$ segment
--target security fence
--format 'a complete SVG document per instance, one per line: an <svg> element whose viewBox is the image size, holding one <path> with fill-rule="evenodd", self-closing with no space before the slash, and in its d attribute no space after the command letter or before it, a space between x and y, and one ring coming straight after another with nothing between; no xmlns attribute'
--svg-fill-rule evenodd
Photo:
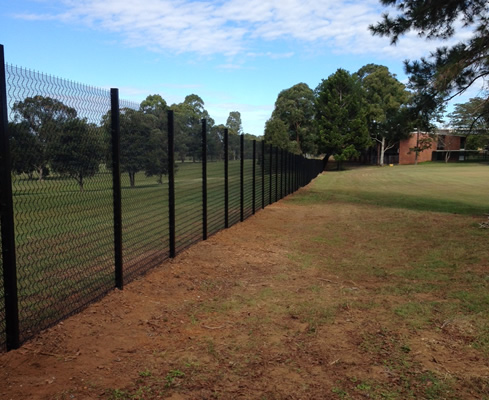
<svg viewBox="0 0 489 400"><path fill-rule="evenodd" d="M169 110L160 104L143 108L138 104L120 100L118 89L104 90L78 84L5 64L0 45L0 164L1 248L0 267L3 273L0 279L0 350L13 349L42 330L77 312L115 287L122 289L123 285L191 245L250 216L308 183L322 170L322 161L305 158L208 124L207 119L196 119L194 114L178 110Z"/></svg>

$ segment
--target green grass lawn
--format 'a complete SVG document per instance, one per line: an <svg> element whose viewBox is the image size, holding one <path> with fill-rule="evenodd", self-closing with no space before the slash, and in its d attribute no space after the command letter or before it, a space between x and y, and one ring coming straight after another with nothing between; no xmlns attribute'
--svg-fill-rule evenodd
<svg viewBox="0 0 489 400"><path fill-rule="evenodd" d="M454 399L473 390L473 398L489 398L486 385L459 372L444 375L421 364L424 338L433 337L435 342L450 344L440 348L434 357L476 351L482 366L489 360L489 260L487 250L489 230L479 228L479 222L487 221L489 210L489 166L485 164L461 164L427 163L416 166L370 167L327 172L314 181L307 190L285 201L308 207L331 207L335 209L335 217L313 226L304 225L303 234L310 238L311 245L301 244L291 249L290 257L301 262L304 268L314 268L340 282L353 282L365 288L362 293L344 291L338 298L337 309L363 313L383 327L389 345L374 332L363 332L361 350L374 359L378 358L386 370L401 378L395 385L381 381L370 381L369 398L416 398L421 390L425 399ZM340 380L332 398L354 398L358 388L354 378ZM452 366L446 361L444 367L450 370ZM454 362L464 359L452 356ZM380 351L389 346L389 353ZM429 383L424 387L419 382L425 382Z"/></svg>
<svg viewBox="0 0 489 400"><path fill-rule="evenodd" d="M327 178L319 181L307 197L300 198L300 202L309 203L326 201L349 202L376 205L381 207L404 208L416 210L434 211L469 215L481 215L489 212L489 184L488 180L489 168L488 164L458 163L423 163L425 164L388 167L371 167L341 171L327 171Z"/></svg>

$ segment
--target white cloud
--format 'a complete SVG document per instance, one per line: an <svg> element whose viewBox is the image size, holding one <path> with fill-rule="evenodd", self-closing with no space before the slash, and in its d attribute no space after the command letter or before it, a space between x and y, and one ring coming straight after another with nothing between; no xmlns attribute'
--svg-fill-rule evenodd
<svg viewBox="0 0 489 400"><path fill-rule="evenodd" d="M380 8L377 0L321 0L218 0L146 0L142 3L131 0L57 0L63 10L57 14L49 11L37 14L27 13L16 17L32 20L58 20L66 23L83 25L96 29L119 33L127 45L135 47L142 46L155 51L169 51L173 53L189 52L204 55L221 54L227 56L246 54L252 57L259 55L273 58L292 57L295 52L277 53L260 51L259 42L270 42L278 40L288 40L305 44L331 48L337 53L348 54L367 54L384 55L394 59L417 58L435 48L438 43L423 41L413 34L406 35L397 46L390 46L388 38L373 37L367 27L381 19L380 15L385 9ZM463 32L457 39L465 37Z"/></svg>

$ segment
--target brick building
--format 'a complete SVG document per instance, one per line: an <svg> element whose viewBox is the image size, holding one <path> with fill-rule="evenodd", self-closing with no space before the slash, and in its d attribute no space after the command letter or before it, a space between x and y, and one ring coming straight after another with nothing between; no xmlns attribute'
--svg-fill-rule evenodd
<svg viewBox="0 0 489 400"><path fill-rule="evenodd" d="M409 150L415 147L420 139L428 138L432 143L431 146L432 147L423 151L418 154L418 162L445 160L447 156L449 161L456 161L465 159L465 137L453 134L450 129L441 129L436 131L431 135L421 132L412 133L409 138L400 142L398 150L398 164L403 165L415 164L416 153Z"/></svg>

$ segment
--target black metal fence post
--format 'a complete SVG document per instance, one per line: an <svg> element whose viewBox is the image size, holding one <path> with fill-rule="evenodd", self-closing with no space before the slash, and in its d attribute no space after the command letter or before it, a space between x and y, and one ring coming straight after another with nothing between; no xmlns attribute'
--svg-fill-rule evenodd
<svg viewBox="0 0 489 400"><path fill-rule="evenodd" d="M298 190L300 186L299 177L300 159L300 155L296 155L295 158L295 188L296 192Z"/></svg>
<svg viewBox="0 0 489 400"><path fill-rule="evenodd" d="M174 165L175 167L174 158L174 114L173 110L168 110L168 165L169 187L169 254L170 258L174 258L176 255L176 239L175 234L176 230L175 223L175 186Z"/></svg>
<svg viewBox="0 0 489 400"><path fill-rule="evenodd" d="M279 159L278 154L279 156L279 149L277 146L275 149L275 201L277 201L279 200L278 195L278 190L279 184L278 186L279 170Z"/></svg>
<svg viewBox="0 0 489 400"><path fill-rule="evenodd" d="M288 195L288 176L289 178L288 169L288 155L289 155L287 151L284 151L284 197Z"/></svg>
<svg viewBox="0 0 489 400"><path fill-rule="evenodd" d="M224 202L225 202L224 206L225 228L229 228L229 159L228 136L228 130L227 127L224 131L224 181L225 179L224 186L225 191L224 196Z"/></svg>
<svg viewBox="0 0 489 400"><path fill-rule="evenodd" d="M253 140L252 145L252 157L253 161L252 168L252 213L254 216L256 209L255 211L256 205L256 140Z"/></svg>
<svg viewBox="0 0 489 400"><path fill-rule="evenodd" d="M284 149L281 149L281 153L280 168L281 172L280 179L280 198L286 197L285 196L285 179L286 175L285 168L285 162L284 153L285 155Z"/></svg>
<svg viewBox="0 0 489 400"><path fill-rule="evenodd" d="M266 208L265 207L265 142L266 141L262 140L261 144L261 149L262 153L261 156L261 179L262 177L261 186L261 197L262 209Z"/></svg>
<svg viewBox="0 0 489 400"><path fill-rule="evenodd" d="M206 119L202 119L202 209L202 222L203 236L203 240L207 240L207 219L208 215L207 198L207 123Z"/></svg>
<svg viewBox="0 0 489 400"><path fill-rule="evenodd" d="M287 151L284 151L284 197L285 197L289 194L288 189L288 181L289 177L288 168L288 157L289 155Z"/></svg>
<svg viewBox="0 0 489 400"><path fill-rule="evenodd" d="M120 163L120 121L119 98L119 90L113 87L110 92L111 96L111 123L112 167L113 193L114 241L115 280L115 286L120 289L123 289L123 265L122 232L122 211L121 188Z"/></svg>
<svg viewBox="0 0 489 400"><path fill-rule="evenodd" d="M272 204L272 191L273 173L273 159L272 161L273 155L273 146L274 145L270 144L269 151L270 160L269 161L269 204Z"/></svg>
<svg viewBox="0 0 489 400"><path fill-rule="evenodd" d="M291 153L289 153L289 193L293 193L294 192L293 185L293 154Z"/></svg>
<svg viewBox="0 0 489 400"><path fill-rule="evenodd" d="M12 189L8 127L7 95L6 84L4 49L3 45L0 45L0 204L1 224L4 292L5 306L6 344L7 350L17 349L20 345L18 299L16 265L15 238Z"/></svg>
<svg viewBox="0 0 489 400"><path fill-rule="evenodd" d="M243 222L244 220L244 135L240 135L240 221Z"/></svg>

